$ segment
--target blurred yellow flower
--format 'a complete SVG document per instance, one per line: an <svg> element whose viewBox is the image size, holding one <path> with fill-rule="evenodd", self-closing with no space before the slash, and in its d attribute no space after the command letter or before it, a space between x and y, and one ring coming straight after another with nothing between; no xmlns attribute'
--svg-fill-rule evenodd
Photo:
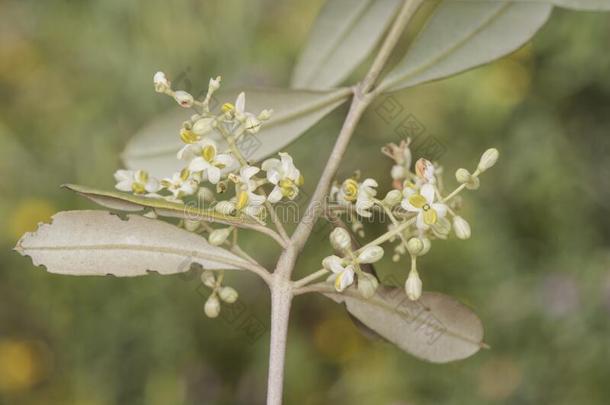
<svg viewBox="0 0 610 405"><path fill-rule="evenodd" d="M38 223L49 220L50 218L56 211L52 203L46 200L38 199L26 199L18 204L10 217L8 229L10 234L9 236L17 240L25 233L36 229Z"/></svg>
<svg viewBox="0 0 610 405"><path fill-rule="evenodd" d="M10 340L6 339L0 341L0 392L8 392L26 390L38 382L42 375L42 369L39 361L40 357L37 348L30 343L24 341Z"/></svg>

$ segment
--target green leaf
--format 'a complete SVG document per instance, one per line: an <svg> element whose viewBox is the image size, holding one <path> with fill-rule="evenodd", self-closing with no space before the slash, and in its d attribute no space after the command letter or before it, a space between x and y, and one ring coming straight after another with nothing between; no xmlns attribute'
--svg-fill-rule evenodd
<svg viewBox="0 0 610 405"><path fill-rule="evenodd" d="M528 0L532 2L537 2L550 3L560 7L577 10L588 10L595 11L610 10L610 0Z"/></svg>
<svg viewBox="0 0 610 405"><path fill-rule="evenodd" d="M279 151L297 138L321 119L347 100L351 94L351 90L345 88L326 91L259 89L246 90L246 110L256 113L271 108L275 111L272 118L264 123L260 132L254 135L246 135L238 145L247 159L253 162L259 161ZM143 169L158 177L166 177L183 168L185 163L178 160L175 155L182 146L179 136L179 131L183 122L193 114L192 110L180 109L157 118L149 125L138 132L127 145L122 157L126 166L131 169ZM222 103L235 100L239 91L220 91L214 97ZM224 149L226 146L218 134L219 146Z"/></svg>
<svg viewBox="0 0 610 405"><path fill-rule="evenodd" d="M146 218L136 215L129 215L126 221L106 211L66 211L54 215L51 224L41 224L36 232L25 234L18 243L15 249L23 255L31 257L35 266L44 265L49 272L68 275L111 275L126 277L145 275L152 271L162 274L175 274L188 271L195 262L207 269L239 269L244 261L236 255L222 248L211 245L202 237L165 222Z"/></svg>
<svg viewBox="0 0 610 405"><path fill-rule="evenodd" d="M318 17L312 26L309 39L294 69L290 86L294 88L325 89L333 87L343 82L357 66L364 61L374 48L391 22L401 2L400 0L328 0L323 7Z"/></svg>
<svg viewBox="0 0 610 405"><path fill-rule="evenodd" d="M465 306L453 298L440 293L427 292L417 301L410 301L402 288L380 286L375 296L368 300L361 297L356 290L352 288L343 293L325 293L325 295L339 303L345 303L348 312L382 337L407 352L421 359L436 363L444 363L467 358L486 346L482 341L483 329L480 319Z"/></svg>
<svg viewBox="0 0 610 405"><path fill-rule="evenodd" d="M252 224L257 223L250 218L245 216L233 216L220 214L213 209L204 209L194 204L181 204L176 202L172 202L159 198L154 198L113 191L103 191L84 186L69 184L61 186L80 195L81 195L102 206L110 209L128 212L137 212L152 211L159 216L184 219L224 223L234 225L245 224Z"/></svg>
<svg viewBox="0 0 610 405"><path fill-rule="evenodd" d="M497 59L516 50L532 38L547 20L553 7L548 4L519 2L465 1L443 0L436 8L404 57L382 81L380 88L386 91L394 91L450 76Z"/></svg>

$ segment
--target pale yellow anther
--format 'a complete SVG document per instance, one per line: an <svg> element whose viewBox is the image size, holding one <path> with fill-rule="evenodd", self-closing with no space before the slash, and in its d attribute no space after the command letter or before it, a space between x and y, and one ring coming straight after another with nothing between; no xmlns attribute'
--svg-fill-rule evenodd
<svg viewBox="0 0 610 405"><path fill-rule="evenodd" d="M409 203L414 207L420 209L418 208L423 208L427 203L426 199L421 195L419 194L415 194L409 197Z"/></svg>
<svg viewBox="0 0 610 405"><path fill-rule="evenodd" d="M216 156L216 150L214 146L212 145L208 145L203 148L202 152L202 156L205 160L209 162L213 162Z"/></svg>

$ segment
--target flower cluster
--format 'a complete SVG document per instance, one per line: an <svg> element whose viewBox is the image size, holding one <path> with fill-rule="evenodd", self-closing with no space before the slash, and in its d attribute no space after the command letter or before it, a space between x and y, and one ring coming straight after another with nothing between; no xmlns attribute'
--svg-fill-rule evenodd
<svg viewBox="0 0 610 405"><path fill-rule="evenodd" d="M266 159L260 166L249 164L237 146L243 137L258 133L266 121L271 119L273 111L265 108L257 114L246 111L246 95L242 91L233 102L224 102L217 111L212 111L211 100L220 87L221 77L210 79L205 99L199 100L187 92L173 89L171 83L163 72L156 72L153 77L154 89L173 98L181 107L192 109L195 113L176 130L176 135L183 144L176 156L183 168L179 171L158 179L143 170L118 170L115 174L117 190L152 198L187 204L196 198L200 207L202 202L220 214L233 216L238 219L246 217L264 223L266 209L273 209L270 205L285 200L295 200L305 181L288 153L279 153L279 157ZM234 227L214 229L208 224L197 220L184 220L180 224L189 231L208 234L208 239L212 245L230 244L235 248L237 241L237 233ZM206 271L204 283L214 290L206 305L205 312L211 317L217 316L221 301L230 302L232 296L227 288L213 287L217 281ZM226 241L233 232L233 242Z"/></svg>
<svg viewBox="0 0 610 405"><path fill-rule="evenodd" d="M499 155L497 149L489 149L483 154L477 167L472 173L462 167L455 172L459 185L452 193L445 194L441 176L443 168L422 157L413 164L409 138L399 144L387 144L381 151L394 161L391 170L392 188L383 199L376 198L378 183L375 179L367 178L361 181L359 173L341 182L335 182L331 191L329 208L334 216L345 216L347 222L351 224L354 232L363 237L361 218L369 218L375 216L388 221L388 231L363 248L342 258L335 256L327 257L323 262L324 268L333 273L331 277L335 284L335 289L341 292L354 281L354 273L361 277L356 268L360 255L373 249L381 249L380 245L386 242L399 241L394 250L393 261L398 262L402 256L408 254L411 258L411 266L405 285L406 293L410 299L417 300L422 294L422 283L417 270L417 257L427 254L430 250L432 241L436 239L445 239L453 232L458 239L468 239L472 233L469 223L457 213L462 206L458 195L463 189L474 190L480 186L480 175L495 164ZM337 238L347 230L337 227L331 234L331 242L337 251Z"/></svg>

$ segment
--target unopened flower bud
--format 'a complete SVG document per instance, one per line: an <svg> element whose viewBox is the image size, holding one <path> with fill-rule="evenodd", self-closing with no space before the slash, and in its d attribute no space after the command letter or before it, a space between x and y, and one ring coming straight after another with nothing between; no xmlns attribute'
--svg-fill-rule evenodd
<svg viewBox="0 0 610 405"><path fill-rule="evenodd" d="M391 170L391 175L392 179L396 180L400 180L404 178L405 177L406 169L401 165L394 165Z"/></svg>
<svg viewBox="0 0 610 405"><path fill-rule="evenodd" d="M379 261L383 257L384 251L380 246L372 246L365 248L359 255L357 260L361 263L373 263Z"/></svg>
<svg viewBox="0 0 610 405"><path fill-rule="evenodd" d="M160 93L163 93L167 91L171 88L171 85L169 81L163 72L159 71L154 74L153 79L155 90L156 91Z"/></svg>
<svg viewBox="0 0 610 405"><path fill-rule="evenodd" d="M395 189L388 192L383 200L383 203L388 206L393 207L401 202L401 201L403 197L401 191Z"/></svg>
<svg viewBox="0 0 610 405"><path fill-rule="evenodd" d="M499 154L498 150L494 148L490 148L484 152L481 158L477 169L483 172L494 166L498 160Z"/></svg>
<svg viewBox="0 0 610 405"><path fill-rule="evenodd" d="M257 118L255 116L249 115L246 118L244 125L245 125L245 129L250 133L254 134L258 132L260 130L261 126L261 121Z"/></svg>
<svg viewBox="0 0 610 405"><path fill-rule="evenodd" d="M184 228L189 231L191 232L195 232L199 229L200 225L200 222L195 220L190 220L186 219L185 221L184 219Z"/></svg>
<svg viewBox="0 0 610 405"><path fill-rule="evenodd" d="M221 78L221 76L217 76L216 78L211 78L209 82L209 86L208 91L210 92L214 92L220 88Z"/></svg>
<svg viewBox="0 0 610 405"><path fill-rule="evenodd" d="M205 135L212 131L213 127L214 119L212 118L201 118L194 123L192 127L192 132L196 134L197 135Z"/></svg>
<svg viewBox="0 0 610 405"><path fill-rule="evenodd" d="M424 243L421 239L417 238L412 238L408 240L407 245L407 249L410 254L410 255L415 256L419 255L422 252L424 248Z"/></svg>
<svg viewBox="0 0 610 405"><path fill-rule="evenodd" d="M363 297L367 299L372 297L375 293L378 287L378 282L375 276L371 274L362 272L358 278L358 287L357 285L358 290Z"/></svg>
<svg viewBox="0 0 610 405"><path fill-rule="evenodd" d="M431 241L427 238L420 238L420 239L423 243L423 249L419 252L419 256L422 256L428 253L431 247Z"/></svg>
<svg viewBox="0 0 610 405"><path fill-rule="evenodd" d="M233 213L235 209L235 205L228 201L220 201L214 206L215 211L225 215L229 215Z"/></svg>
<svg viewBox="0 0 610 405"><path fill-rule="evenodd" d="M227 239L231 233L233 229L232 227L228 227L228 228L217 229L211 232L208 239L211 245L218 246L223 244Z"/></svg>
<svg viewBox="0 0 610 405"><path fill-rule="evenodd" d="M420 178L430 182L434 181L434 165L429 161L423 158L419 158L415 165L415 169L416 173Z"/></svg>
<svg viewBox="0 0 610 405"><path fill-rule="evenodd" d="M192 106L194 101L193 96L187 92L183 91L176 91L174 94L174 98L179 105L183 107L188 108Z"/></svg>
<svg viewBox="0 0 610 405"><path fill-rule="evenodd" d="M471 229L469 224L466 220L459 216L455 216L453 219L453 228L455 233L458 238L464 240L470 238L471 234Z"/></svg>
<svg viewBox="0 0 610 405"><path fill-rule="evenodd" d="M199 198L201 202L211 202L215 200L214 194L209 188L205 187L200 187L198 193L198 198Z"/></svg>
<svg viewBox="0 0 610 405"><path fill-rule="evenodd" d="M417 300L421 297L422 289L422 282L416 269L412 269L409 274L405 283L405 291L408 298L413 301Z"/></svg>
<svg viewBox="0 0 610 405"><path fill-rule="evenodd" d="M210 318L215 318L219 315L220 311L220 302L218 298L215 294L212 294L208 299L205 304L204 309L205 314Z"/></svg>
<svg viewBox="0 0 610 405"><path fill-rule="evenodd" d="M204 285L210 288L214 288L216 284L214 273L212 271L206 270L201 275L201 280Z"/></svg>
<svg viewBox="0 0 610 405"><path fill-rule="evenodd" d="M468 170L463 168L459 168L456 172L455 175L456 179L460 184L467 183L471 180L472 175L471 174Z"/></svg>
<svg viewBox="0 0 610 405"><path fill-rule="evenodd" d="M234 288L226 286L220 288L218 293L221 300L225 302L230 304L236 302L238 298L238 293Z"/></svg>
<svg viewBox="0 0 610 405"><path fill-rule="evenodd" d="M349 251L351 248L351 238L347 230L343 228L338 227L333 230L330 235L330 241L333 248L339 251Z"/></svg>

